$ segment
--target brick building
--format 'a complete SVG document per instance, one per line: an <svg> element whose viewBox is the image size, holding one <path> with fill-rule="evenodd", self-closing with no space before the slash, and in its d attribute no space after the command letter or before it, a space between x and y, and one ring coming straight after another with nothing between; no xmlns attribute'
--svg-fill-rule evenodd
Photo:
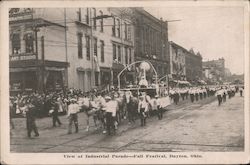
<svg viewBox="0 0 250 165"><path fill-rule="evenodd" d="M188 53L189 54L188 50L187 50L181 46L177 44L172 41L169 42L170 58L170 73L173 79L176 80L185 80L186 78L186 66L185 57Z"/></svg>
<svg viewBox="0 0 250 165"><path fill-rule="evenodd" d="M134 40L135 48L134 52L135 58L136 61L147 60L149 60L154 66L157 71L158 75L158 77L160 77L164 76L169 73L170 69L170 59L169 55L168 36L168 27L167 22L165 22L161 19L159 19L153 16L149 13L141 8L133 8L134 14L134 20L133 20L135 25L134 29L135 29L134 35L135 33Z"/></svg>
<svg viewBox="0 0 250 165"><path fill-rule="evenodd" d="M196 53L192 50L194 49L190 49L185 55L186 71L186 80L193 84L198 84L201 79L202 81L202 57L200 53Z"/></svg>

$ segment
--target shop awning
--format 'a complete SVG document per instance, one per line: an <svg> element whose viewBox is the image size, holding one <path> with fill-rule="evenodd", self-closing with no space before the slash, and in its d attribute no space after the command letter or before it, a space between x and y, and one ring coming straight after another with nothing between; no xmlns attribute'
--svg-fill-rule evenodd
<svg viewBox="0 0 250 165"><path fill-rule="evenodd" d="M45 67L45 70L52 71L64 71L66 69L64 68L51 67Z"/></svg>
<svg viewBox="0 0 250 165"><path fill-rule="evenodd" d="M37 67L29 67L25 68L9 68L9 72L19 72L32 71L36 71L37 69Z"/></svg>

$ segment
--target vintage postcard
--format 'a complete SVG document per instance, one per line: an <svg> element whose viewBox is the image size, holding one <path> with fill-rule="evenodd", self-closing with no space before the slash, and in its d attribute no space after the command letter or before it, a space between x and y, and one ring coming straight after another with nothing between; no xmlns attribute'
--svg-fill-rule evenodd
<svg viewBox="0 0 250 165"><path fill-rule="evenodd" d="M1 1L0 66L0 74L1 138L1 164L7 164L245 164L249 163L249 6L249 1L149 1Z"/></svg>

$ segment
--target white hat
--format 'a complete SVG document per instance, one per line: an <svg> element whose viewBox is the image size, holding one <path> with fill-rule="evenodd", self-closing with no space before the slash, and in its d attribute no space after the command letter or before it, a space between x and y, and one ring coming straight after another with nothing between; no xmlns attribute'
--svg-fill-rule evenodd
<svg viewBox="0 0 250 165"><path fill-rule="evenodd" d="M77 100L73 98L69 100L72 102L75 101L76 103Z"/></svg>
<svg viewBox="0 0 250 165"><path fill-rule="evenodd" d="M155 97L159 97L159 95L155 95Z"/></svg>
<svg viewBox="0 0 250 165"><path fill-rule="evenodd" d="M105 99L107 100L111 100L111 97L110 96L106 96Z"/></svg>

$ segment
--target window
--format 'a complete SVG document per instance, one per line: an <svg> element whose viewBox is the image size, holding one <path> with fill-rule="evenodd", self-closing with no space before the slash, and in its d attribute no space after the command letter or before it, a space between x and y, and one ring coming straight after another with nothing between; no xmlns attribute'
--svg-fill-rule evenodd
<svg viewBox="0 0 250 165"><path fill-rule="evenodd" d="M120 37L120 27L121 23L120 25L120 21L121 20L117 19L117 37Z"/></svg>
<svg viewBox="0 0 250 165"><path fill-rule="evenodd" d="M99 86L99 72L95 72L95 86Z"/></svg>
<svg viewBox="0 0 250 165"><path fill-rule="evenodd" d="M116 36L116 20L117 19L113 18L113 22L112 31L112 35L115 36Z"/></svg>
<svg viewBox="0 0 250 165"><path fill-rule="evenodd" d="M132 62L132 51L130 47L129 49L129 64L133 63Z"/></svg>
<svg viewBox="0 0 250 165"><path fill-rule="evenodd" d="M128 64L128 49L129 48L125 47L125 64Z"/></svg>
<svg viewBox="0 0 250 165"><path fill-rule="evenodd" d="M32 33L29 33L24 36L25 44L25 49L26 53L33 53L34 52L34 48L33 39L34 41Z"/></svg>
<svg viewBox="0 0 250 165"><path fill-rule="evenodd" d="M127 38L130 42L131 40L131 31L132 33L131 28L128 24L128 27Z"/></svg>
<svg viewBox="0 0 250 165"><path fill-rule="evenodd" d="M84 37L86 38L86 54L87 60L90 60L90 37L88 36Z"/></svg>
<svg viewBox="0 0 250 165"><path fill-rule="evenodd" d="M124 36L126 40L128 39L127 32L127 23L124 23Z"/></svg>
<svg viewBox="0 0 250 165"><path fill-rule="evenodd" d="M118 62L121 62L121 46L118 45L117 47L118 51Z"/></svg>
<svg viewBox="0 0 250 165"><path fill-rule="evenodd" d="M81 22L81 8L79 8L79 10L77 12L78 21Z"/></svg>
<svg viewBox="0 0 250 165"><path fill-rule="evenodd" d="M77 35L78 47L78 58L83 58L82 53L82 33L78 33Z"/></svg>
<svg viewBox="0 0 250 165"><path fill-rule="evenodd" d="M113 44L113 61L116 61L117 57L116 59L116 46L117 45Z"/></svg>
<svg viewBox="0 0 250 165"><path fill-rule="evenodd" d="M104 62L105 58L104 60L105 57L104 56L104 41L101 40L100 43L101 41L101 62Z"/></svg>
<svg viewBox="0 0 250 165"><path fill-rule="evenodd" d="M95 20L96 16L96 10L97 9L93 8L93 19L94 17L93 22L93 27L96 31L96 18Z"/></svg>
<svg viewBox="0 0 250 165"><path fill-rule="evenodd" d="M18 33L14 34L13 33L12 40L12 53L15 54L20 54L21 52L20 48L21 50L21 45L20 34L16 34Z"/></svg>
<svg viewBox="0 0 250 165"><path fill-rule="evenodd" d="M103 32L104 31L103 24L103 18L101 18L100 21L100 32ZM101 10L100 12L100 16L103 16L103 12Z"/></svg>
<svg viewBox="0 0 250 165"><path fill-rule="evenodd" d="M94 38L94 46L93 44L94 48L94 56L98 57L96 56L98 56L97 51L97 38Z"/></svg>
<svg viewBox="0 0 250 165"><path fill-rule="evenodd" d="M89 24L89 9L87 7L86 12L85 18L86 16L85 20L86 18L86 24Z"/></svg>

